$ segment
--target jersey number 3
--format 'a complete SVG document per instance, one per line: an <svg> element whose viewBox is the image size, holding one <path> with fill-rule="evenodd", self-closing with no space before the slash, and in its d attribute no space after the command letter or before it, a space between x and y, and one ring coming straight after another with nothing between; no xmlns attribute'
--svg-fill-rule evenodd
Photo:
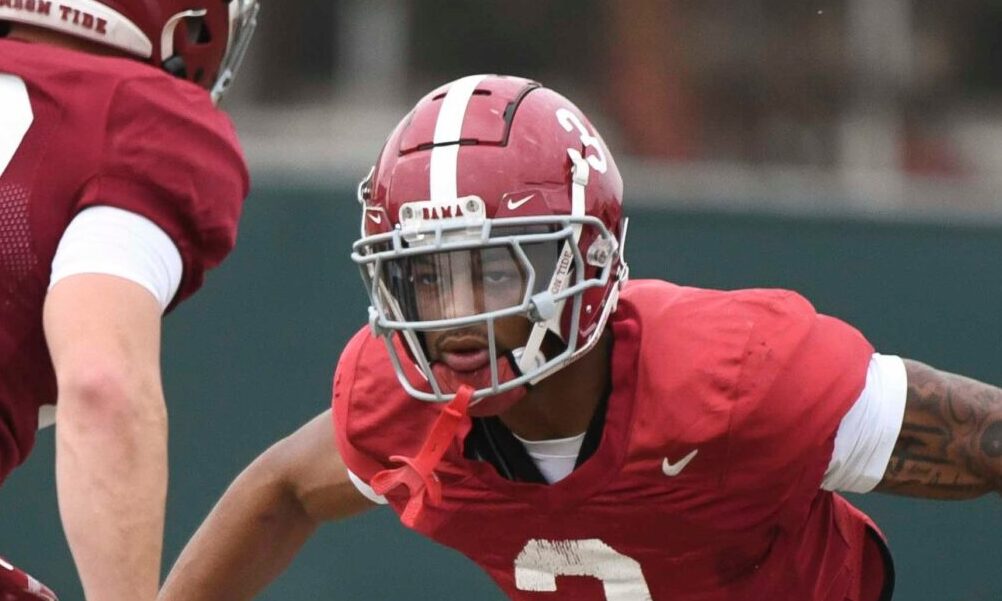
<svg viewBox="0 0 1002 601"><path fill-rule="evenodd" d="M639 563L633 559L621 554L598 539L556 540L531 539L515 560L515 580L517 589L524 591L553 592L557 591L556 576L583 576L596 578L602 582L606 601L648 601L652 598Z"/></svg>
<svg viewBox="0 0 1002 601"><path fill-rule="evenodd" d="M33 121L33 115L26 86L22 79L13 75L0 73L0 107L4 107L0 114L0 178L9 164Z"/></svg>

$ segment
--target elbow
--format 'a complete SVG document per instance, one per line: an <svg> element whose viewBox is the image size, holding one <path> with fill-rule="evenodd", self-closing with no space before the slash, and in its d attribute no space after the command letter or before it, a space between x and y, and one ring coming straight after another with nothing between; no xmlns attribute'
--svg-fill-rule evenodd
<svg viewBox="0 0 1002 601"><path fill-rule="evenodd" d="M291 467L281 455L280 442L253 460L232 484L224 497L241 498L251 498L247 505L255 507L254 520L256 527L263 530L279 529L295 527L315 528L318 524L310 515L299 493Z"/></svg>
<svg viewBox="0 0 1002 601"><path fill-rule="evenodd" d="M97 362L74 369L66 369L57 374L58 386L57 421L61 427L106 428L124 434L138 426L166 427L167 415L158 375L132 369L128 365L111 362Z"/></svg>
<svg viewBox="0 0 1002 601"><path fill-rule="evenodd" d="M315 488L318 484L311 475L312 471L308 467L309 457L304 457L297 452L297 443L294 435L280 440L262 454L249 469L257 472L259 481L267 483L280 502L276 505L283 508L282 512L288 516L295 516L296 521L313 529L325 520L314 508L316 492Z"/></svg>
<svg viewBox="0 0 1002 601"><path fill-rule="evenodd" d="M294 466L290 461L290 457L286 449L287 439L282 439L274 444L260 455L247 469L247 473L256 481L269 488L286 503L301 509L303 505L300 488L297 482Z"/></svg>

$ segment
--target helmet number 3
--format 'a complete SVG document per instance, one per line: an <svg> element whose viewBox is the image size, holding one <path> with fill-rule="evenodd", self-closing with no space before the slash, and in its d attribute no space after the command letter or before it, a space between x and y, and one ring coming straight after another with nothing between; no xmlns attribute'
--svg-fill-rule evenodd
<svg viewBox="0 0 1002 601"><path fill-rule="evenodd" d="M567 133L576 130L579 135L580 140L585 149L585 154L588 162L591 167L601 173L606 173L607 169L607 159L602 144L598 138L590 133L578 116L571 111L565 108L561 108L556 111L557 120ZM595 154L587 154L587 149L592 149Z"/></svg>
<svg viewBox="0 0 1002 601"><path fill-rule="evenodd" d="M556 576L575 576L592 577L602 581L606 601L644 601L652 598L639 563L635 560L618 552L599 539L559 540L531 539L514 561L516 589L523 591L557 592Z"/></svg>
<svg viewBox="0 0 1002 601"><path fill-rule="evenodd" d="M4 107L0 115L0 176L2 176L7 167L21 143L33 120L33 115L25 83L21 78L13 75L0 73L0 107Z"/></svg>

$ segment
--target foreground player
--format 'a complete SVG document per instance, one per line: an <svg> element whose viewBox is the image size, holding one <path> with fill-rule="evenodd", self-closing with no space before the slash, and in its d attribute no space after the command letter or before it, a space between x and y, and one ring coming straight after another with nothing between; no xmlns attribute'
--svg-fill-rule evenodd
<svg viewBox="0 0 1002 601"><path fill-rule="evenodd" d="M875 601L889 598L894 585L889 555L872 521L832 491L882 491L932 498L967 498L998 490L1002 481L1002 390L879 353L850 325L820 314L796 293L778 290L713 291L681 287L659 281L627 282L621 217L622 183L612 157L584 115L563 97L528 80L487 76L460 79L426 96L392 133L371 175L360 188L363 236L353 248L373 303L369 324L348 343L334 377L334 407L264 453L232 485L180 557L162 591L161 601L249 600L280 572L318 524L387 500L405 524L473 559L514 599Z"/></svg>
<svg viewBox="0 0 1002 601"><path fill-rule="evenodd" d="M154 599L159 580L167 473L167 422L159 369L161 314L199 289L205 271L222 261L234 243L238 218L248 189L248 175L232 124L214 105L229 84L255 26L257 0L66 0L0 2L0 480L24 460L34 444L36 428L53 418L51 405L55 404L59 513L89 601L138 601ZM0 564L0 599L49 598L33 582L5 563Z"/></svg>

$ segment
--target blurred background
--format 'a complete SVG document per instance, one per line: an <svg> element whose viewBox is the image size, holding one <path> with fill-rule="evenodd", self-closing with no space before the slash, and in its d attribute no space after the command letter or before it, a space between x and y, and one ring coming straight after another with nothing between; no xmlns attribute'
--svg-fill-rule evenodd
<svg viewBox="0 0 1002 601"><path fill-rule="evenodd" d="M470 73L498 72L532 77L576 100L600 129L625 176L627 213L632 217L627 253L635 277L660 277L688 285L728 288L773 286L797 289L824 311L859 326L877 348L1002 385L1002 277L1002 4L995 0L693 1L641 0L263 0L261 27L227 104L241 134L255 180L235 254L208 279L205 289L166 320L164 370L171 415L172 476L165 551L165 570L234 476L264 448L328 406L332 371L344 342L364 323L366 298L347 251L359 228L354 191L393 126L418 98L442 83ZM406 531L386 509L322 529L261 600L351 600L503 599L494 586L467 561ZM1002 504L997 496L953 504L864 494L851 499L876 518L890 538L898 569L898 601L999 601L1002 597ZM35 455L0 491L0 550L59 590L64 601L83 598L58 524L52 472L52 430L42 433Z"/></svg>
<svg viewBox="0 0 1002 601"><path fill-rule="evenodd" d="M398 117L431 88L465 74L495 71L535 78L576 100L594 119L625 170L630 191L663 202L724 206L777 205L796 211L888 213L975 212L998 207L1002 173L1002 5L997 0L959 0L947 3L924 0L761 1L583 0L300 0L269 7L231 103L259 176L271 172L313 180L363 172Z"/></svg>

